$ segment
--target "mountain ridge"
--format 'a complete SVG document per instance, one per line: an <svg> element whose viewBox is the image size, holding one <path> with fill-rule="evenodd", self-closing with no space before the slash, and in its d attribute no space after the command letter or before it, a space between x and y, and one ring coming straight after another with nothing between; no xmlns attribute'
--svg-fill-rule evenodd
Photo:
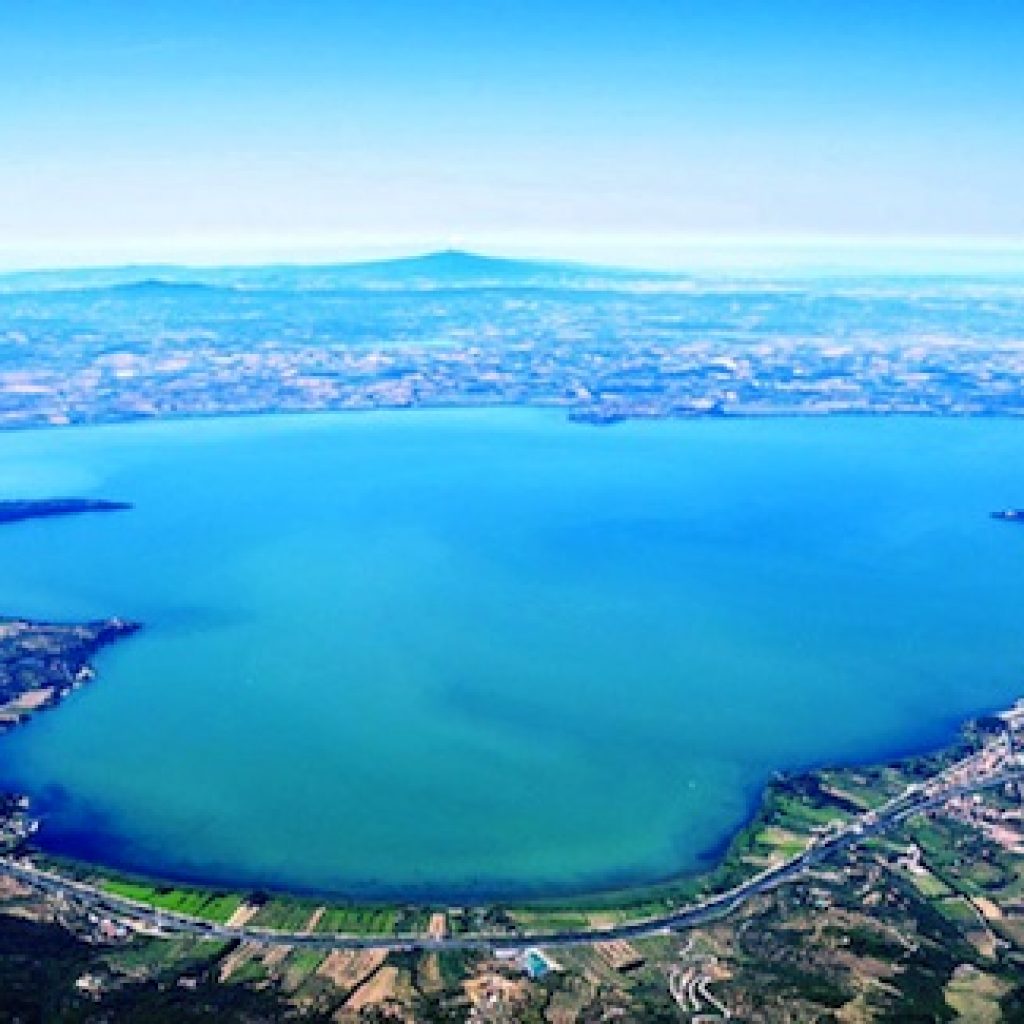
<svg viewBox="0 0 1024 1024"><path fill-rule="evenodd" d="M249 266L202 267L171 264L144 264L64 270L21 271L0 275L0 292L8 294L103 292L143 295L186 288L243 291L273 291L281 288L300 291L327 291L348 288L431 287L571 286L594 281L630 281L652 279L670 279L679 275L568 262L510 258L451 248L392 258L353 262L306 264L269 264Z"/></svg>

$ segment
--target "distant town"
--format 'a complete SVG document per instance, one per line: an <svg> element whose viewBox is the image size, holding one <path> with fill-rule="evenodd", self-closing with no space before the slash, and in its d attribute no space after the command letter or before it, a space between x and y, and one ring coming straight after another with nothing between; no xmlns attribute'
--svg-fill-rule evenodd
<svg viewBox="0 0 1024 1024"><path fill-rule="evenodd" d="M0 280L0 429L204 415L387 408L527 405L560 408L575 420L602 424L626 418L855 414L1024 415L1024 290L1013 281L867 279L770 282L701 282L441 253L415 259L348 268L192 272L163 269L157 278L87 275Z"/></svg>
<svg viewBox="0 0 1024 1024"><path fill-rule="evenodd" d="M750 349L695 343L672 347L625 340L604 351L550 342L503 348L464 347L360 349L314 346L286 347L270 342L251 350L221 344L195 345L169 353L127 349L92 355L83 350L60 367L29 366L0 372L0 427L19 427L95 423L159 417L387 408L528 405L564 408L573 419L601 424L627 418L849 414L1024 415L1024 349L980 352L972 347L813 345L785 342Z"/></svg>

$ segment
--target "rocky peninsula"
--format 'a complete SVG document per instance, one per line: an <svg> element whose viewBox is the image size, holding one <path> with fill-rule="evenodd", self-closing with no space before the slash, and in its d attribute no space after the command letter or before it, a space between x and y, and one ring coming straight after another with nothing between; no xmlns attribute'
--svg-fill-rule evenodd
<svg viewBox="0 0 1024 1024"><path fill-rule="evenodd" d="M0 620L0 731L21 723L43 708L57 704L72 691L91 679L94 673L90 663L99 648L137 631L139 624L116 618L79 624L45 623L9 618Z"/></svg>
<svg viewBox="0 0 1024 1024"><path fill-rule="evenodd" d="M0 617L0 732L23 722L41 709L57 704L72 691L93 677L91 661L100 648L139 630L139 624L116 618L80 623L61 623L39 622L22 618ZM96 511L114 511L132 508L129 503L101 499L63 498L0 500L0 525L32 519L73 515Z"/></svg>

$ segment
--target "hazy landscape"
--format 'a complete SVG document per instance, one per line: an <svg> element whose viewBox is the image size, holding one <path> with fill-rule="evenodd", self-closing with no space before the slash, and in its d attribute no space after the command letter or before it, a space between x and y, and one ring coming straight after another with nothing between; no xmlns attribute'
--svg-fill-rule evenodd
<svg viewBox="0 0 1024 1024"><path fill-rule="evenodd" d="M505 259L447 250L419 257L345 266L208 269L164 266L1 276L0 425L15 427L223 413L526 404L564 408L573 418L600 423L639 417L856 413L1021 414L1023 273L1007 269L985 273L846 271L822 263L772 273L684 274Z"/></svg>
<svg viewBox="0 0 1024 1024"><path fill-rule="evenodd" d="M40 1L0 4L0 923L0 1024L713 1024L993 1024L1024 1020L1024 426L1024 7L1014 0L812 3L801 0L374 0Z"/></svg>

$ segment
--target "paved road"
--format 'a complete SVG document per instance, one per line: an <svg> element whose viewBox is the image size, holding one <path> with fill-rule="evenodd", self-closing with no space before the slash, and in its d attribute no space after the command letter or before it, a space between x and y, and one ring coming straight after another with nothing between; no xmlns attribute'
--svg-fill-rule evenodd
<svg viewBox="0 0 1024 1024"><path fill-rule="evenodd" d="M911 816L958 796L1015 781L1024 782L1024 766L965 783L947 785L934 792L918 786L892 799L880 809L852 820L830 837L821 839L800 854L700 903L654 918L620 925L604 930L571 930L542 933L433 937L421 936L357 936L268 930L246 926L230 927L175 913L158 911L142 903L105 892L90 884L76 881L11 858L0 858L0 872L46 894L70 896L92 911L125 917L171 934L188 934L217 939L233 939L264 944L330 949L374 949L385 950L492 949L517 951L532 946L570 946L614 939L633 939L692 928L715 921L735 911L743 902L794 879L813 866L865 838L879 834Z"/></svg>

